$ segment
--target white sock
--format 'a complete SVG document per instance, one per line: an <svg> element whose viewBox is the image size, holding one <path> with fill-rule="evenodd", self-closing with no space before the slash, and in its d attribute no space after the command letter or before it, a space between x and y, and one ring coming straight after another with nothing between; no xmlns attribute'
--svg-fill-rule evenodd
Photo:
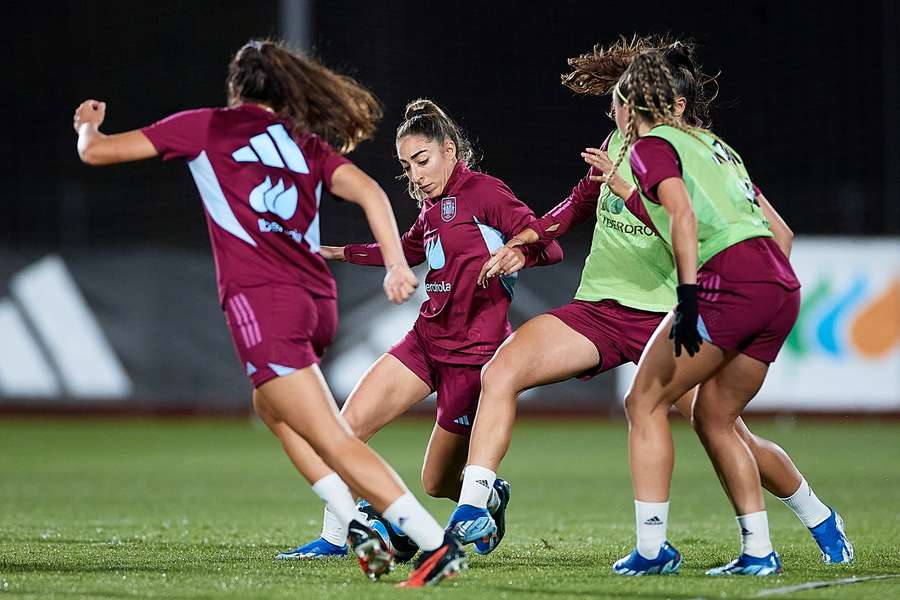
<svg viewBox="0 0 900 600"><path fill-rule="evenodd" d="M320 537L331 543L340 546L345 545L348 535L348 529L341 522L327 503L324 512L322 532Z"/></svg>
<svg viewBox="0 0 900 600"><path fill-rule="evenodd" d="M490 513L494 514L500 506L500 498L498 493L496 489L492 486L489 497L487 501L487 508Z"/></svg>
<svg viewBox="0 0 900 600"><path fill-rule="evenodd" d="M411 493L407 492L396 500L384 511L383 516L399 528L424 551L434 550L443 544L444 536L444 530L437 522L416 499Z"/></svg>
<svg viewBox="0 0 900 600"><path fill-rule="evenodd" d="M801 521L808 528L812 528L826 520L831 515L831 509L819 500L804 478L802 478L798 490L792 495L786 498L779 498Z"/></svg>
<svg viewBox="0 0 900 600"><path fill-rule="evenodd" d="M669 502L645 502L634 500L635 508L637 539L637 549L640 555L647 559L655 559L659 554L660 548L667 538L667 530Z"/></svg>
<svg viewBox="0 0 900 600"><path fill-rule="evenodd" d="M463 483L458 504L461 505L467 504L480 508L487 508L487 503L492 491L494 483L496 479L496 473L484 467L476 465L470 465L465 468L464 472Z"/></svg>
<svg viewBox="0 0 900 600"><path fill-rule="evenodd" d="M344 528L344 536L340 542L331 542L343 545L346 539L346 529L352 519L356 519L366 523L366 516L359 511L347 485L336 473L332 473L317 481L312 487L313 491L322 499L331 510L339 525Z"/></svg>
<svg viewBox="0 0 900 600"><path fill-rule="evenodd" d="M761 511L735 517L737 521L741 534L742 541L741 548L741 553L760 558L764 557L774 551L770 540L767 513L766 511Z"/></svg>

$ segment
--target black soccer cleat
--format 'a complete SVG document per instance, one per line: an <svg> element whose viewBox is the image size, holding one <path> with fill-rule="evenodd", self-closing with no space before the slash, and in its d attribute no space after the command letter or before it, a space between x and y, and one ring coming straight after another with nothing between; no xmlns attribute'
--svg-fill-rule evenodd
<svg viewBox="0 0 900 600"><path fill-rule="evenodd" d="M348 527L348 545L359 561L360 565L364 572L371 580L375 581L382 575L393 570L394 566L393 554L376 531L354 519L350 523Z"/></svg>
<svg viewBox="0 0 900 600"><path fill-rule="evenodd" d="M454 576L468 568L466 555L461 544L454 535L445 531L443 543L437 549L429 551L423 551L414 563L414 569L407 580L397 585L397 587L408 587L415 588L436 585L445 578Z"/></svg>
<svg viewBox="0 0 900 600"><path fill-rule="evenodd" d="M361 501L358 505L361 511L367 516L372 527L384 538L390 548L393 552L395 561L401 563L406 563L413 559L419 548L409 537L386 519L383 516L379 511L365 501Z"/></svg>

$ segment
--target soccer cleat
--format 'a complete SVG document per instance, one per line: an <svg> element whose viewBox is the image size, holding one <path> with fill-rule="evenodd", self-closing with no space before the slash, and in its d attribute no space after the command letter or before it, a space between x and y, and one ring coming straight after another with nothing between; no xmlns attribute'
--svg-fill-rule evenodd
<svg viewBox="0 0 900 600"><path fill-rule="evenodd" d="M780 574L783 570L781 561L777 553L773 551L765 557L759 558L745 554L741 554L737 559L723 566L714 568L706 571L706 574L712 576L764 576Z"/></svg>
<svg viewBox="0 0 900 600"><path fill-rule="evenodd" d="M275 556L275 560L292 560L315 559L338 557L344 557L347 553L347 545L340 546L333 544L320 537L313 541L288 551L282 552Z"/></svg>
<svg viewBox="0 0 900 600"><path fill-rule="evenodd" d="M408 536L382 516L373 506L363 500L358 503L358 508L368 517L370 527L380 535L388 548L393 552L395 561L402 563L410 561L418 551L418 547Z"/></svg>
<svg viewBox="0 0 900 600"><path fill-rule="evenodd" d="M364 572L373 582L382 575L394 569L393 554L378 533L368 526L354 519L350 523L348 527L348 543L352 551L357 557Z"/></svg>
<svg viewBox="0 0 900 600"><path fill-rule="evenodd" d="M435 585L447 577L452 577L467 569L467 558L462 546L458 539L449 532L445 532L443 544L433 551L423 551L414 563L414 568L407 580L396 586L415 588Z"/></svg>
<svg viewBox="0 0 900 600"><path fill-rule="evenodd" d="M494 487L497 493L499 500L499 505L491 515L495 521L496 529L495 533L487 537L476 540L474 544L476 553L483 555L489 554L499 545L505 534L505 512L511 496L511 485L506 481L499 478L495 480Z"/></svg>
<svg viewBox="0 0 900 600"><path fill-rule="evenodd" d="M682 555L667 541L662 544L656 559L645 559L636 549L629 555L615 562L612 568L615 574L630 576L676 574L682 561Z"/></svg>
<svg viewBox="0 0 900 600"><path fill-rule="evenodd" d="M497 529L496 522L487 509L465 504L457 506L452 514L445 529L452 534L463 544L469 544L480 540L484 543L488 543L490 537L496 533Z"/></svg>
<svg viewBox="0 0 900 600"><path fill-rule="evenodd" d="M853 562L854 550L852 544L844 532L843 519L833 508L828 518L818 525L809 529L821 552L821 556L824 563L841 564Z"/></svg>

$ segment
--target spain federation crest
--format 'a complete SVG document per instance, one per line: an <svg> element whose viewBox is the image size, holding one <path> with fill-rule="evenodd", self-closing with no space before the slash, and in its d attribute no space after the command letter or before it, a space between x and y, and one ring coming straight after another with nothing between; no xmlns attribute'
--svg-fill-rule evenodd
<svg viewBox="0 0 900 600"><path fill-rule="evenodd" d="M454 219L456 215L456 197L446 197L441 200L441 216L443 221L448 222Z"/></svg>

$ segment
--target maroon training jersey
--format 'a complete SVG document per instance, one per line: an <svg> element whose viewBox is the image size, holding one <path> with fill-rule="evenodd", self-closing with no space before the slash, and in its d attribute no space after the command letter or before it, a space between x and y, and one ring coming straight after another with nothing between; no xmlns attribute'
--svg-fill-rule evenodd
<svg viewBox="0 0 900 600"><path fill-rule="evenodd" d="M206 108L181 112L141 129L164 159L185 158L203 201L216 267L220 303L229 285L248 286L276 282L300 285L317 297L336 298L336 286L331 273L320 254L319 207L323 186L328 191L334 169L348 161L315 134L293 135L291 123L258 106L246 104L233 108Z"/></svg>
<svg viewBox="0 0 900 600"><path fill-rule="evenodd" d="M429 351L434 359L457 364L481 364L492 355L511 331L507 316L517 275L491 279L487 288L478 287L477 278L482 267L494 251L535 219L533 212L499 179L471 170L458 161L441 197L424 199L418 219L401 239L405 256L411 266L427 261L430 267L424 285L429 298L422 306L414 328L429 344ZM524 247L526 266L557 263L562 259L562 250L556 242ZM345 247L345 257L351 264L382 265L383 259L378 244L352 244Z"/></svg>

